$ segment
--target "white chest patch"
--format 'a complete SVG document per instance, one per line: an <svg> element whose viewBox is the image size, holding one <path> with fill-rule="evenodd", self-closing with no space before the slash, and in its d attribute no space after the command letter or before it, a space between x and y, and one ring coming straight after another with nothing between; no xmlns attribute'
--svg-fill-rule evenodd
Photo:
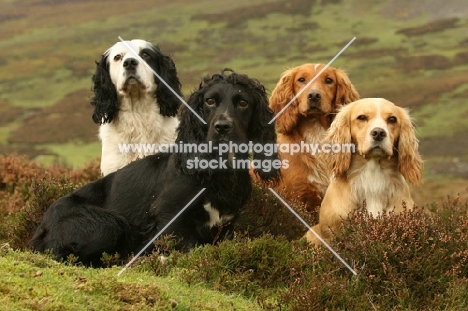
<svg viewBox="0 0 468 311"><path fill-rule="evenodd" d="M112 122L101 125L99 129L99 136L102 142L101 170L104 176L123 167L131 162L149 155L157 153L160 144L169 144L174 143L176 136L176 129L179 122L176 117L164 117L159 113L159 109L154 99L150 102L139 102L134 108L128 103L121 103L123 108L119 111L118 115Z"/></svg>
<svg viewBox="0 0 468 311"><path fill-rule="evenodd" d="M320 125L318 121L314 121L314 123L310 124L308 129L304 134L303 139L306 144L315 144L315 148L319 147L320 144L322 140L326 133L326 130Z"/></svg>
<svg viewBox="0 0 468 311"><path fill-rule="evenodd" d="M361 205L365 200L367 211L375 217L379 214L394 207L390 206L391 200L388 198L392 198L395 192L394 185L393 183L389 182L390 179L387 172L381 168L377 161L371 160L365 166L362 171L351 183L352 192L354 193L356 202Z"/></svg>
<svg viewBox="0 0 468 311"><path fill-rule="evenodd" d="M224 215L220 217L219 211L214 207L212 206L211 202L208 202L203 205L205 210L206 210L209 215L210 218L206 225L210 227L210 228L218 225L222 225L230 221L234 216L232 215Z"/></svg>

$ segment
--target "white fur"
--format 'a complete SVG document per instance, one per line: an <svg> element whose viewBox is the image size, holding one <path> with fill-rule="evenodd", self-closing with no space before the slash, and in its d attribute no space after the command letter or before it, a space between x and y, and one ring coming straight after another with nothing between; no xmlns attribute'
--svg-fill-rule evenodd
<svg viewBox="0 0 468 311"><path fill-rule="evenodd" d="M325 130L321 124L317 121L319 120L311 120L310 124L309 125L304 134L304 137L305 143L310 144L315 144L320 145L322 141L322 140L326 133L326 128Z"/></svg>
<svg viewBox="0 0 468 311"><path fill-rule="evenodd" d="M119 144L152 144L156 148L161 144L166 144L173 143L176 137L175 130L179 122L176 117L163 117L159 112L159 107L154 103L155 99L149 102L137 102L133 109L125 110L121 110L112 122L101 125L99 131L99 137L102 143L101 171L104 176L121 168L133 161L146 156L155 152L136 152L122 153L119 148Z"/></svg>
<svg viewBox="0 0 468 311"><path fill-rule="evenodd" d="M220 216L219 212L215 207L214 208L210 202L208 202L203 205L205 210L207 211L210 217L210 220L205 224L211 228L212 227L225 224L231 220L235 216L231 215L226 215Z"/></svg>
<svg viewBox="0 0 468 311"><path fill-rule="evenodd" d="M362 205L365 201L366 210L375 217L385 211L393 210L394 206L394 198L396 194L400 194L402 189L406 188L407 186L403 177L399 174L395 173L395 167L392 165L383 165L379 158L372 158L361 168L359 172L354 172L354 177L350 178L350 185L354 203L357 206Z"/></svg>
<svg viewBox="0 0 468 311"><path fill-rule="evenodd" d="M150 43L143 40L130 40L132 41L119 42L105 52L108 57L108 62L110 65L109 72L111 79L119 94L124 97L130 96L124 90L125 81L127 77L124 69L123 64L128 58L138 58L132 51L138 53L141 49L151 47ZM136 67L136 74L144 84L146 88L146 93L151 93L155 91L157 85L154 83L153 72L146 64L141 64ZM120 55L120 60L115 60L115 55ZM128 46L132 49L130 50L127 46Z"/></svg>
<svg viewBox="0 0 468 311"><path fill-rule="evenodd" d="M392 143L389 138L390 132L386 120L383 119L381 111L381 107L385 104L382 99L375 99L375 101L371 103L375 106L375 117L369 122L367 134L364 141L361 146L362 148L361 152L366 153L370 147L375 144L375 143L371 135L372 130L376 128L380 128L384 130L386 134L386 138L379 144L384 151L390 155L393 153L393 147Z"/></svg>
<svg viewBox="0 0 468 311"><path fill-rule="evenodd" d="M310 150L310 153L314 156L320 156L322 144L321 143L326 133L326 131L320 124L316 119L310 125L306 132L304 133L305 143L311 145L316 145L317 149L316 154L312 154L314 150ZM326 189L329 185L330 179L328 175L328 169L324 161L318 161L316 164L316 169L308 171L307 179L310 183L320 185L323 193L325 193Z"/></svg>
<svg viewBox="0 0 468 311"><path fill-rule="evenodd" d="M124 43L119 42L104 53L108 55L110 77L117 89L119 104L119 111L112 122L101 125L99 131L99 137L102 143L101 171L104 176L117 170L135 160L155 152L136 152L122 153L118 144L152 144L156 148L161 144L174 143L176 136L175 131L179 122L176 117L165 117L160 114L159 108L153 95L157 87L155 83L152 70L145 64L140 63L136 66L135 75L141 83L140 87L125 86L127 78L123 65L124 61L130 57L137 58ZM149 46L148 42L141 40L125 41L137 53L142 49ZM116 60L115 55L120 55L120 59Z"/></svg>

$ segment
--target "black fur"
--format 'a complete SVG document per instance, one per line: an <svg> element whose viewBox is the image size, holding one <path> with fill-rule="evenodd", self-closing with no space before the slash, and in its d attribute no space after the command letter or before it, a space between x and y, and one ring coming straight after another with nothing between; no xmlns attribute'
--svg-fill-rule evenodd
<svg viewBox="0 0 468 311"><path fill-rule="evenodd" d="M98 63L96 61L96 70L92 77L94 97L91 98L91 105L95 107L92 117L94 122L98 124L110 123L119 111L119 103L116 88L111 79L109 72L109 61L106 52ZM140 56L145 52L149 54L150 58L146 60L149 66L181 97L181 84L178 78L176 67L171 57L162 53L157 45L152 47L143 49L139 52ZM181 102L167 86L161 82L158 77L154 76L155 82L158 86L154 95L160 108L160 113L166 117L171 117L176 115Z"/></svg>
<svg viewBox="0 0 468 311"><path fill-rule="evenodd" d="M102 124L111 122L118 111L119 108L116 87L112 82L109 73L109 67L107 59L109 57L103 55L100 61L96 63L96 71L92 77L94 96L91 100L91 103L94 107L94 111L92 117L94 122L98 124Z"/></svg>
<svg viewBox="0 0 468 311"><path fill-rule="evenodd" d="M163 234L173 234L179 241L176 248L186 250L203 243L214 243L232 233L232 224L251 192L251 181L248 169L234 169L230 166L226 169L196 169L187 167L188 161L196 159L220 159L216 150L214 153L159 153L134 162L121 169L83 187L68 195L57 200L46 213L30 244L34 250L41 251L51 249L56 259L66 258L71 252L85 263L95 264L102 252L126 254L138 251L162 229L203 187L207 189L190 206ZM188 104L206 121L206 126L184 105L181 110L177 142L192 143L212 142L215 147L226 141L245 143L249 141L274 144L276 140L274 124L267 124L274 115L269 108L264 88L259 82L237 73L223 73L205 77L198 90L189 97ZM203 205L208 202L217 209L221 217L228 215L233 217L230 223L211 227L206 224L210 218ZM266 181L275 182L279 177L279 170L257 169L258 174ZM255 153L254 158L277 160L277 154L267 157ZM236 153L235 158L248 158L248 153ZM216 128L223 122L228 124L229 130ZM227 159L228 155L222 155L222 159Z"/></svg>

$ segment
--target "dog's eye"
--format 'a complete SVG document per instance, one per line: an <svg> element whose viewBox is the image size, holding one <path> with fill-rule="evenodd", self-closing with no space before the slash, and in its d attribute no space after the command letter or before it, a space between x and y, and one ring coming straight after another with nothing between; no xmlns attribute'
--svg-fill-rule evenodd
<svg viewBox="0 0 468 311"><path fill-rule="evenodd" d="M120 61L122 59L122 55L118 54L114 56L114 61Z"/></svg>
<svg viewBox="0 0 468 311"><path fill-rule="evenodd" d="M141 54L141 58L146 60L146 59L150 58L150 55L148 53L144 52Z"/></svg>
<svg viewBox="0 0 468 311"><path fill-rule="evenodd" d="M334 80L328 77L325 79L325 83L327 84L331 84L335 81Z"/></svg>
<svg viewBox="0 0 468 311"><path fill-rule="evenodd" d="M306 79L304 77L300 77L298 80L298 82L302 83L306 82Z"/></svg>
<svg viewBox="0 0 468 311"><path fill-rule="evenodd" d="M216 102L213 98L209 98L205 100L205 102L208 106L212 106L216 104Z"/></svg>
<svg viewBox="0 0 468 311"><path fill-rule="evenodd" d="M238 106L243 108L248 107L249 104L248 101L244 100L240 100L238 103Z"/></svg>
<svg viewBox="0 0 468 311"><path fill-rule="evenodd" d="M367 119L368 118L364 115L360 115L356 118L361 121L366 121Z"/></svg>
<svg viewBox="0 0 468 311"><path fill-rule="evenodd" d="M389 121L387 122L393 124L397 122L397 118L393 116L389 117L387 121Z"/></svg>

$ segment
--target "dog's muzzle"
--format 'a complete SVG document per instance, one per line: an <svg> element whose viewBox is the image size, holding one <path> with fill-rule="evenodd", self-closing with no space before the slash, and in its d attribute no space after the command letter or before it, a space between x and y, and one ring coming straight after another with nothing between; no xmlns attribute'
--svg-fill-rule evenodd
<svg viewBox="0 0 468 311"><path fill-rule="evenodd" d="M309 111L307 112L311 113L322 112L321 102L322 96L321 97L321 92L317 90L313 90L308 93L307 98L309 109Z"/></svg>
<svg viewBox="0 0 468 311"><path fill-rule="evenodd" d="M387 134L385 130L379 127L375 127L375 128L371 130L370 134L373 140L375 141L379 141L379 142L383 140L387 137Z"/></svg>
<svg viewBox="0 0 468 311"><path fill-rule="evenodd" d="M233 125L231 121L225 120L219 120L214 123L214 127L218 134L225 135L230 133Z"/></svg>

